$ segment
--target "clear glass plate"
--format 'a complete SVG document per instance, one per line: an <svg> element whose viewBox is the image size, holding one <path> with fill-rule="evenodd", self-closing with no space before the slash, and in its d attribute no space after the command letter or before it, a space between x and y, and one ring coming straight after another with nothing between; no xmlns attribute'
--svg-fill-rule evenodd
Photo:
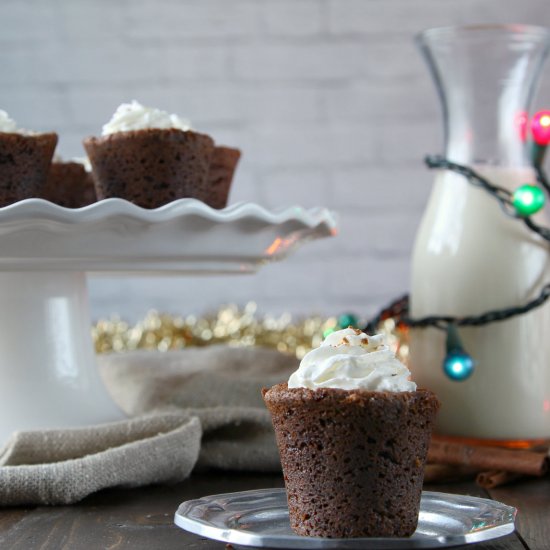
<svg viewBox="0 0 550 550"><path fill-rule="evenodd" d="M303 537L295 534L290 529L285 489L261 489L252 491L215 495L181 503L175 515L175 524L183 529L201 536L239 546L278 549L362 549L441 548L480 542L500 537L513 532L516 509L496 501L475 497L434 492L423 492L418 527L411 538L372 538L336 539Z"/></svg>

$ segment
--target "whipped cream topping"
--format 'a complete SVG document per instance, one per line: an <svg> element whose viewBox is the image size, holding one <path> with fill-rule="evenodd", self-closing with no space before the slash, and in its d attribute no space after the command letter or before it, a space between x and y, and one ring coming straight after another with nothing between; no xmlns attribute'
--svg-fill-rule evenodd
<svg viewBox="0 0 550 550"><path fill-rule="evenodd" d="M288 383L289 388L305 387L310 389L325 388L334 388L347 390L360 389L375 391L384 391L399 392L416 390L416 384L410 380L410 371L395 356L385 343L383 334L368 336L360 330L349 328L330 333L319 347L311 351L304 356L297 371L290 376Z"/></svg>
<svg viewBox="0 0 550 550"><path fill-rule="evenodd" d="M83 165L84 169L88 172L92 172L91 162L87 156L83 157L73 157L67 160L64 159L61 155L56 152L53 157L52 162L55 163L66 163L64 162L77 163Z"/></svg>
<svg viewBox="0 0 550 550"><path fill-rule="evenodd" d="M22 131L18 130L16 122L10 117L6 111L0 109L0 132L7 133L19 133Z"/></svg>
<svg viewBox="0 0 550 550"><path fill-rule="evenodd" d="M179 129L185 131L191 129L191 125L189 121L181 118L178 116L155 108L145 107L135 100L130 103L126 103L122 104L117 108L110 121L102 127L102 135L106 136L114 133L145 129Z"/></svg>

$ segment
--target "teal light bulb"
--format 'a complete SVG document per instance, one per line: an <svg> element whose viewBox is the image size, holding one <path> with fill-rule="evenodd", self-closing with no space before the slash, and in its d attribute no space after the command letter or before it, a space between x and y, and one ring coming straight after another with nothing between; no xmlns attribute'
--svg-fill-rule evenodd
<svg viewBox="0 0 550 550"><path fill-rule="evenodd" d="M475 364L471 356L464 351L461 341L457 326L451 323L447 326L446 349L446 355L442 365L444 373L453 381L463 381L470 377L473 373Z"/></svg>
<svg viewBox="0 0 550 550"><path fill-rule="evenodd" d="M347 314L343 314L338 317L338 326L341 328L346 328L350 326L354 327L354 328L358 326L358 319L355 315L350 313L345 313Z"/></svg>
<svg viewBox="0 0 550 550"><path fill-rule="evenodd" d="M445 358L443 364L443 369L446 375L451 379L455 381L464 381L472 375L474 368L474 362L471 356L466 353L462 350L456 350L448 353Z"/></svg>

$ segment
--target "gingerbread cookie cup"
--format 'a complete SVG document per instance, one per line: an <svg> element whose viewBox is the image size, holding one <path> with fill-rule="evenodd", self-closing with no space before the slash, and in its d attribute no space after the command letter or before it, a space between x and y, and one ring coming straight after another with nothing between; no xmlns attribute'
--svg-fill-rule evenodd
<svg viewBox="0 0 550 550"><path fill-rule="evenodd" d="M206 202L212 207L218 209L224 208L227 204L231 185L238 161L239 161L241 154L238 149L221 146L216 146L214 152L210 166L208 179L209 181L210 194L209 198Z"/></svg>
<svg viewBox="0 0 550 550"><path fill-rule="evenodd" d="M29 198L40 197L42 189L46 183L49 168L59 136L55 133L34 134L12 133L0 132L0 206L5 206L21 200Z"/></svg>
<svg viewBox="0 0 550 550"><path fill-rule="evenodd" d="M208 173L214 150L214 142L209 136L192 131L185 131L177 129L143 129L113 133L102 137L91 137L84 140L84 146L91 162L98 200L116 197L125 199L145 208L156 208L180 198L190 197L206 202L209 196Z"/></svg>
<svg viewBox="0 0 550 550"><path fill-rule="evenodd" d="M291 527L299 535L336 538L359 537L404 537L412 535L417 526L425 462L433 423L440 402L429 390L395 392L358 390L290 388L285 382L263 391L264 400L271 414L282 464L287 494Z"/></svg>
<svg viewBox="0 0 550 550"><path fill-rule="evenodd" d="M40 197L51 202L67 208L80 208L96 202L96 197L94 184L91 173L87 171L81 162L54 162L51 164L46 184L42 190Z"/></svg>

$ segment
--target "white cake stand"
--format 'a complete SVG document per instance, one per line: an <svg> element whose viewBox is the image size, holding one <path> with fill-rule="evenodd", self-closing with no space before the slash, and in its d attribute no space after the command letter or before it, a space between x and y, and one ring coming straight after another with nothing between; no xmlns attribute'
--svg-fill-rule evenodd
<svg viewBox="0 0 550 550"><path fill-rule="evenodd" d="M194 199L181 199L156 210L145 210L121 199L110 199L76 210L66 209L39 199L29 199L0 209L0 446L12 432L20 430L83 426L120 419L124 416L107 393L97 370L91 337L91 328L86 285L86 272L196 273L253 273L263 264L284 258L296 247L306 241L336 234L334 215L325 209L306 210L296 206L272 213L255 204L236 204L219 212Z"/></svg>

